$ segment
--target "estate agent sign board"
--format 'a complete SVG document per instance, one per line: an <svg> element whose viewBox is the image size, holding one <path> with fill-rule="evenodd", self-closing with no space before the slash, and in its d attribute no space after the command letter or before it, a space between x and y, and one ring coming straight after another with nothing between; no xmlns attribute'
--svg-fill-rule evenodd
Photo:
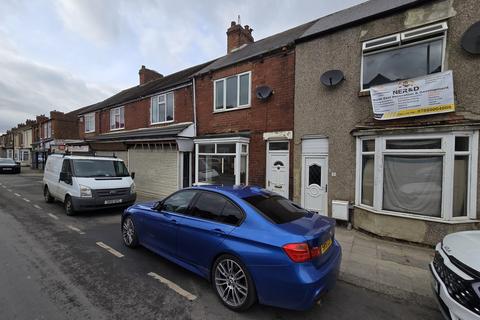
<svg viewBox="0 0 480 320"><path fill-rule="evenodd" d="M451 112L455 111L452 70L444 72L432 74L427 76L395 82L370 88L370 92L374 114L374 118L378 120L385 120L408 117L420 116L432 114Z"/></svg>

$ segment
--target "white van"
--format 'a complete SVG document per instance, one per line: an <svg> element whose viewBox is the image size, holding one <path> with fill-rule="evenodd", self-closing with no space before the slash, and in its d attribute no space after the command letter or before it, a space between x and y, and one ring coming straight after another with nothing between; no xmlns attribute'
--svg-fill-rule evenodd
<svg viewBox="0 0 480 320"><path fill-rule="evenodd" d="M80 156L53 154L48 157L44 172L43 183L44 197L46 202L52 202L56 199L64 203L65 211L67 215L72 215L77 211L95 210L107 207L126 207L134 203L136 199L135 185L133 181L134 175L130 176L126 167L121 159L106 157Z"/></svg>

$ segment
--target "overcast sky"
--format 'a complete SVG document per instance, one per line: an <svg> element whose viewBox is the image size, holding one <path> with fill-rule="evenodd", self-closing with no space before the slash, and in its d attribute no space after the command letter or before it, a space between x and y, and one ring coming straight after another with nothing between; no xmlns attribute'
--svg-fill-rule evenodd
<svg viewBox="0 0 480 320"><path fill-rule="evenodd" d="M100 101L122 89L138 84L138 70L142 64L165 75L202 62L224 55L226 51L226 30L230 23L240 15L242 25L248 24L254 29L253 36L257 40L364 1L360 0L243 0L239 1L223 0L216 1L208 0L197 1L189 0L165 1L136 0L0 0L0 133L36 115L45 114L52 110L68 111Z"/></svg>

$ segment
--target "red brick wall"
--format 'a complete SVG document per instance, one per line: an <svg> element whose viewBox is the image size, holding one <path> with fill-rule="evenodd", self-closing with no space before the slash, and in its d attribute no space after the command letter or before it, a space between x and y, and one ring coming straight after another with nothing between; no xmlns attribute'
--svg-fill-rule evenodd
<svg viewBox="0 0 480 320"><path fill-rule="evenodd" d="M151 97L127 104L125 104L124 115L125 113L125 130L130 130L151 127L150 120L150 111ZM193 107L192 86L187 87L175 90L174 97L174 123L189 122L193 122ZM105 133L110 132L110 110L96 111L95 122L95 133L84 133L84 121L79 124L79 132L82 139L91 137L101 133ZM172 124L170 123L166 124L154 125L157 126L162 126Z"/></svg>
<svg viewBox="0 0 480 320"><path fill-rule="evenodd" d="M252 132L249 149L249 184L265 186L266 162L266 144L263 138L263 132L282 131L288 131L293 130L294 104L294 65L295 59L294 50L283 53L279 53L263 59L241 64L217 71L196 79L197 105L197 121L198 135L221 133L233 133L247 131ZM252 71L252 95L250 108L217 113L213 113L213 81L222 78L244 72ZM265 102L258 100L255 95L255 89L262 85L269 85L275 93ZM290 143L290 177L292 177L293 159L293 144ZM290 193L292 190L292 183L290 183Z"/></svg>

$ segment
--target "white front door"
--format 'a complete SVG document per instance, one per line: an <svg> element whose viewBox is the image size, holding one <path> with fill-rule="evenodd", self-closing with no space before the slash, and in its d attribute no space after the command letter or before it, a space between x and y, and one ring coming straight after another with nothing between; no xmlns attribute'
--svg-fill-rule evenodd
<svg viewBox="0 0 480 320"><path fill-rule="evenodd" d="M307 209L316 211L323 215L327 215L327 210L326 212L328 197L327 198L328 179L327 156L303 156L303 206Z"/></svg>
<svg viewBox="0 0 480 320"><path fill-rule="evenodd" d="M267 179L266 188L281 195L286 198L289 198L289 159L288 142L269 142L267 145L268 150L267 157Z"/></svg>

